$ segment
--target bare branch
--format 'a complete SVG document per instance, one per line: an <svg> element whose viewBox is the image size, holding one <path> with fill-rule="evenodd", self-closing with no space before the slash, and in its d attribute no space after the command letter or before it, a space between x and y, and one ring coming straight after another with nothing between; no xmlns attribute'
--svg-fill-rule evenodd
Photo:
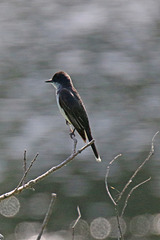
<svg viewBox="0 0 160 240"><path fill-rule="evenodd" d="M72 240L74 240L74 233L75 227L79 221L81 217L81 214L79 206L77 206L78 217L77 218L75 222L72 227Z"/></svg>
<svg viewBox="0 0 160 240"><path fill-rule="evenodd" d="M142 168L151 157L154 153L154 142L155 138L159 132L158 130L153 137L151 143L151 147L150 151L148 155L144 161L142 163L136 170L131 177L124 187L119 196L116 202L119 202L122 196L126 190L133 180L137 174Z"/></svg>
<svg viewBox="0 0 160 240"><path fill-rule="evenodd" d="M78 155L88 147L95 141L93 140L89 142L84 146L78 150L74 153L69 156L69 157L59 164L51 168L47 171L41 175L34 179L29 181L25 184L22 186L20 186L9 192L4 194L0 195L0 201L7 198L12 197L10 196L15 195L20 193L24 190L30 188L31 188L37 183L42 180L49 175L54 172L61 168L70 162Z"/></svg>
<svg viewBox="0 0 160 240"><path fill-rule="evenodd" d="M25 179L33 164L36 160L39 154L37 153L31 162L28 168L25 172L17 187L16 189L17 189L21 186Z"/></svg>
<svg viewBox="0 0 160 240"><path fill-rule="evenodd" d="M147 182L151 180L151 177L142 182L138 184L132 188L127 196L127 197L125 201L124 206L122 210L121 217L123 217L125 209L126 209L128 202L129 199L134 190L136 189Z"/></svg>
<svg viewBox="0 0 160 240"><path fill-rule="evenodd" d="M117 206L115 208L117 221L119 233L120 235L120 239L118 236L118 240L121 239L119 240L124 240L124 239L121 227L120 222L119 212Z"/></svg>
<svg viewBox="0 0 160 240"><path fill-rule="evenodd" d="M74 141L73 149L73 153L75 153L76 152L77 140L75 136L74 131L70 134L72 140Z"/></svg>
<svg viewBox="0 0 160 240"><path fill-rule="evenodd" d="M42 225L41 230L36 240L40 240L44 230L45 229L47 225L52 212L52 211L56 198L57 195L54 193L52 193L51 198L51 200L47 211Z"/></svg>
<svg viewBox="0 0 160 240"><path fill-rule="evenodd" d="M23 163L23 172L25 173L27 169L27 163L26 150L24 150L24 154ZM25 183L25 179L24 177L22 184L24 185ZM19 185L19 184L18 183L18 185Z"/></svg>
<svg viewBox="0 0 160 240"><path fill-rule="evenodd" d="M27 169L26 165L27 167L27 162L26 164L27 160L26 155L26 150L24 150L24 157L23 159L24 165L23 164L24 172L25 173Z"/></svg>
<svg viewBox="0 0 160 240"><path fill-rule="evenodd" d="M121 156L121 154L117 155L109 164L107 167L107 170L105 178L105 183L107 192L109 196L115 207L116 217L117 217L117 221L120 237L117 238L123 240L124 240L120 223L119 210L118 212L119 202L121 200L122 196L126 190L137 174L142 168L148 160L150 160L151 157L154 153L154 142L155 138L159 132L160 131L156 132L152 139L151 144L151 148L149 153L147 157L146 158L136 170L129 180L120 193L118 199L115 201L111 194L109 190L108 183L108 177L110 169L111 164L120 156ZM127 206L128 202L129 199L134 190L136 189L150 180L152 178L148 178L148 179L138 184L132 188L127 196L126 200L125 200L121 215L121 217L122 217Z"/></svg>
<svg viewBox="0 0 160 240"><path fill-rule="evenodd" d="M116 207L117 204L113 198L110 192L108 185L108 177L110 169L110 165L111 166L113 162L121 156L123 155L121 154L118 155L112 159L107 167L107 169L105 179L105 184L107 192L111 200Z"/></svg>
<svg viewBox="0 0 160 240"><path fill-rule="evenodd" d="M72 229L74 229L81 217L81 214L79 206L77 206L78 217L75 222L73 226L72 225Z"/></svg>

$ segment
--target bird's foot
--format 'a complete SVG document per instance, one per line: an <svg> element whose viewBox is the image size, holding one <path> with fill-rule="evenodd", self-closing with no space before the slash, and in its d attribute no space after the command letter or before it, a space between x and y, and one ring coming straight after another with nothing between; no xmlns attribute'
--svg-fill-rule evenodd
<svg viewBox="0 0 160 240"><path fill-rule="evenodd" d="M72 130L71 131L69 134L72 140L74 136L75 138L75 128Z"/></svg>

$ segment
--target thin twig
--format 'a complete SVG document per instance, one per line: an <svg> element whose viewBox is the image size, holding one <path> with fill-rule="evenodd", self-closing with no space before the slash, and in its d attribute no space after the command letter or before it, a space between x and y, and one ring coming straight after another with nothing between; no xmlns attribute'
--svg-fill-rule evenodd
<svg viewBox="0 0 160 240"><path fill-rule="evenodd" d="M124 240L124 239L121 227L120 222L119 212L117 206L115 206L116 215L118 227L119 232L120 236L120 239L118 236L118 239Z"/></svg>
<svg viewBox="0 0 160 240"><path fill-rule="evenodd" d="M24 155L23 162L24 166L23 164L24 173L26 170L26 165L27 159L26 154L26 150L24 150Z"/></svg>
<svg viewBox="0 0 160 240"><path fill-rule="evenodd" d="M44 230L45 229L47 225L52 212L52 211L56 198L57 195L54 193L52 193L51 198L51 200L47 211L42 225L41 230L36 240L40 240Z"/></svg>
<svg viewBox="0 0 160 240"><path fill-rule="evenodd" d="M141 170L144 165L151 157L154 153L154 142L155 138L159 132L160 131L156 132L152 139L151 144L151 148L149 153L145 160L142 163L136 170L127 183L124 187L119 195L118 199L115 201L112 196L109 190L108 183L108 177L110 169L110 165L120 156L121 156L121 154L117 155L109 164L107 167L107 170L105 178L105 183L107 192L109 196L115 207L115 209L117 220L120 237L117 238L123 240L124 240L123 233L122 235L122 230L120 224L120 220L118 208L119 204L120 199L121 201L122 196L139 171ZM126 200L125 201L124 206L122 210L121 217L122 217L127 206L128 201L130 197L134 190L141 186L142 185L150 180L152 178L148 178L148 179L138 184L132 188L127 196Z"/></svg>
<svg viewBox="0 0 160 240"><path fill-rule="evenodd" d="M24 154L23 163L23 168L24 174L26 172L27 168L27 163L26 150L24 150ZM25 180L24 178L22 184L24 185L25 184Z"/></svg>
<svg viewBox="0 0 160 240"><path fill-rule="evenodd" d="M118 199L115 201L118 203L122 197L122 196L135 177L137 174L142 168L145 164L151 157L154 153L154 142L155 138L159 132L158 130L153 137L151 143L151 147L150 151L148 155L144 161L142 163L136 170L131 177L124 187L120 194L119 195Z"/></svg>
<svg viewBox="0 0 160 240"><path fill-rule="evenodd" d="M151 177L142 182L138 184L132 188L127 196L126 200L125 201L124 206L122 210L121 217L123 217L124 213L128 203L128 201L131 195L135 189L136 189L147 182L151 180Z"/></svg>
<svg viewBox="0 0 160 240"><path fill-rule="evenodd" d="M79 221L81 217L81 214L79 206L77 206L78 217L77 218L75 222L72 227L72 240L74 240L74 233L75 227Z"/></svg>
<svg viewBox="0 0 160 240"><path fill-rule="evenodd" d="M69 156L69 157L59 164L51 168L47 171L41 175L36 178L29 181L22 186L18 187L11 191L4 194L0 195L0 201L7 198L12 197L10 196L15 195L21 193L23 190L31 188L37 183L42 180L49 175L54 172L61 168L70 162L78 155L88 147L95 141L93 140L89 142L84 146L78 150L74 153Z"/></svg>
<svg viewBox="0 0 160 240"><path fill-rule="evenodd" d="M24 150L24 156L23 160L24 166L23 164L24 174L26 172L27 168L27 161L26 150Z"/></svg>
<svg viewBox="0 0 160 240"><path fill-rule="evenodd" d="M81 214L79 206L77 206L78 217L77 218L75 222L72 227L72 229L74 229L81 217Z"/></svg>
<svg viewBox="0 0 160 240"><path fill-rule="evenodd" d="M36 160L39 154L37 153L31 162L28 168L25 172L22 178L16 188L17 189L21 186L25 179L33 164Z"/></svg>
<svg viewBox="0 0 160 240"><path fill-rule="evenodd" d="M121 156L122 156L122 154L118 154L117 156L112 159L107 167L107 169L105 178L105 182L106 190L111 200L116 207L117 204L113 198L110 192L108 185L108 177L110 169L110 167L115 160Z"/></svg>
<svg viewBox="0 0 160 240"><path fill-rule="evenodd" d="M75 133L71 134L71 138L74 142L73 149L73 153L75 153L76 152L77 140L74 134Z"/></svg>

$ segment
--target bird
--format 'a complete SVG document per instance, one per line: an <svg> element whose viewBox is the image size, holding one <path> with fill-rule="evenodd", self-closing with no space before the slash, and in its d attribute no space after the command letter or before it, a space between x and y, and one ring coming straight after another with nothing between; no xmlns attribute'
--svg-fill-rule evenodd
<svg viewBox="0 0 160 240"><path fill-rule="evenodd" d="M73 134L75 130L76 130L84 141L85 143L87 137L90 142L93 139L90 126L88 117L86 109L82 100L78 92L73 85L71 78L67 73L63 71L60 71L55 73L51 79L45 81L46 83L50 83L54 86L56 90L56 94L57 104L60 111L60 112L65 119L67 124L71 125L74 127ZM96 147L95 142L91 143L91 147L95 156L97 162L101 162L101 159Z"/></svg>

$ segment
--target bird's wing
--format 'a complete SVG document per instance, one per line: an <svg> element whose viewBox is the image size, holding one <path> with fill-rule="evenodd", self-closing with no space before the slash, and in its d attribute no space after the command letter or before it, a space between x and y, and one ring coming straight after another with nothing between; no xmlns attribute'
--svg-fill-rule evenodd
<svg viewBox="0 0 160 240"><path fill-rule="evenodd" d="M71 92L71 91L65 88L59 91L59 103L61 107L64 111L67 117L71 123L75 128L85 142L86 139L85 130L89 128L88 118L84 107L82 102L81 102L80 98L75 92Z"/></svg>

